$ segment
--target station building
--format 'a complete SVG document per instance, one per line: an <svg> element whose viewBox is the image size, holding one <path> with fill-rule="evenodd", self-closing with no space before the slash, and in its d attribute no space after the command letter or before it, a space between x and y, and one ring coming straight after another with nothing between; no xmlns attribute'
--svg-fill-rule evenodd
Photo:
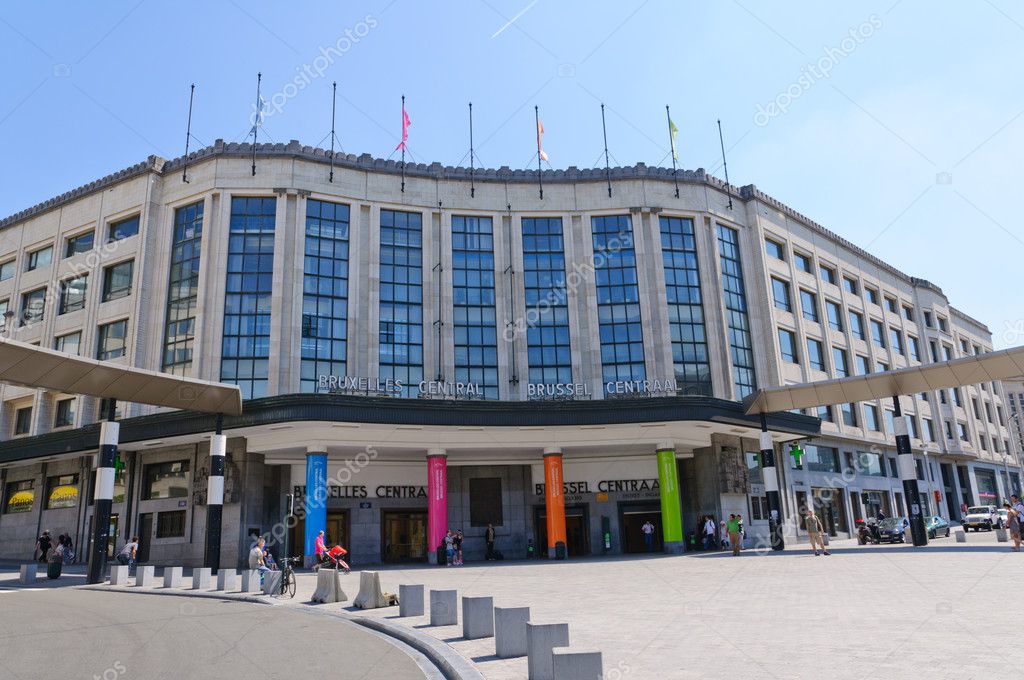
<svg viewBox="0 0 1024 680"><path fill-rule="evenodd" d="M939 286L903 273L753 187L730 187L701 170L677 172L643 165L605 170L475 170L330 154L295 142L257 146L218 142L185 158L148 160L0 220L0 305L5 337L107 361L241 386L245 413L223 419L228 438L222 555L226 567L242 559L254 534L273 535L279 552L306 553L317 527L350 550L352 564L427 560L444 530L462 529L467 560L483 558L485 527L494 526L497 548L507 559L546 554L557 542L569 557L644 551L643 523L655 524L654 550L685 550L703 515L742 514L750 543L766 540L768 508L757 443L761 420L744 414L741 401L756 389L899 368L992 351L990 329L949 304ZM92 488L101 404L96 398L0 385L0 559L29 559L41 530L72 535L79 546L90 533ZM123 403L109 555L137 534L142 562L193 565L203 562L208 447L214 416ZM891 404L880 401L769 415L766 424L777 446L784 518L811 502L833 536L849 536L858 517L902 514L903 492L896 470ZM994 502L1021 486L1018 447L1008 428L1005 389L994 383L924 393L905 399L925 502L931 513L958 518L960 505ZM786 455L789 442L800 442L803 457Z"/></svg>

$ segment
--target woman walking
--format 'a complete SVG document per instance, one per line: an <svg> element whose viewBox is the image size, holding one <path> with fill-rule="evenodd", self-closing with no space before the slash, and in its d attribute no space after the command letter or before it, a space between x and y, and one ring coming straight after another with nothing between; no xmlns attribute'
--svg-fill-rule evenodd
<svg viewBox="0 0 1024 680"><path fill-rule="evenodd" d="M1004 502L1004 507L1007 511L1007 521L1006 526L1013 544L1011 551L1020 552L1021 540L1021 518L1018 511L1008 502Z"/></svg>

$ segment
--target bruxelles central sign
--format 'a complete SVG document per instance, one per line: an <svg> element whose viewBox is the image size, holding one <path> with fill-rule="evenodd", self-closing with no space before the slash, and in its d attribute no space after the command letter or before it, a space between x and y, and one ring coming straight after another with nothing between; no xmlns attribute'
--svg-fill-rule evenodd
<svg viewBox="0 0 1024 680"><path fill-rule="evenodd" d="M395 396L402 395L407 386L403 380L391 378L346 376L319 374L318 379L318 390L325 392L346 392ZM677 393L678 386L674 378L647 380L613 381L604 383L604 390L607 395L663 396ZM432 381L421 381L417 386L418 396L425 397L458 398L482 398L483 391L479 384L436 380ZM590 386L585 383L527 383L527 399L592 398Z"/></svg>

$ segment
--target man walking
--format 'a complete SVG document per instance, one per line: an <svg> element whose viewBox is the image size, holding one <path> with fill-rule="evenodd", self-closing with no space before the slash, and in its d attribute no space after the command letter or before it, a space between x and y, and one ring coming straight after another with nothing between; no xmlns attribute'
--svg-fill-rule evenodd
<svg viewBox="0 0 1024 680"><path fill-rule="evenodd" d="M47 555L52 546L52 540L48 530L44 530L37 540L37 543L35 547L36 555L35 559L39 562L46 563L47 559Z"/></svg>
<svg viewBox="0 0 1024 680"><path fill-rule="evenodd" d="M704 549L707 550L711 549L714 545L716 532L716 528L714 520L709 514L706 518L703 531L704 533Z"/></svg>
<svg viewBox="0 0 1024 680"><path fill-rule="evenodd" d="M740 554L741 547L740 532L740 522L736 515L731 514L727 523L726 526L729 536L729 541L732 549L732 553L735 557Z"/></svg>
<svg viewBox="0 0 1024 680"><path fill-rule="evenodd" d="M807 530L809 535L810 543L815 556L819 556L819 545L822 552L826 556L830 554L824 544L823 535L823 526L820 519L815 514L813 508L807 508L805 521Z"/></svg>
<svg viewBox="0 0 1024 680"><path fill-rule="evenodd" d="M644 536L645 550L647 552L653 552L653 540L654 526L648 518L641 528Z"/></svg>

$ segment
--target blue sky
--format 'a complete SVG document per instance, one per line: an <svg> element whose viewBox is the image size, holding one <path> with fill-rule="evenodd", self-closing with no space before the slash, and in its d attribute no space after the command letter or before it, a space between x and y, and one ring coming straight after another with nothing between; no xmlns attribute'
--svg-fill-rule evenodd
<svg viewBox="0 0 1024 680"><path fill-rule="evenodd" d="M533 158L533 105L540 105L552 167L593 166L602 154L599 103L606 103L612 164L667 164L666 103L679 127L680 166L721 173L716 118L723 121L732 183L752 184L894 265L941 285L952 303L990 326L997 347L1024 344L1024 311L1017 295L1024 245L1015 190L1024 143L1024 7L1006 0L944 5L916 0L852 3L822 11L821 3L698 2L662 0L578 3L532 0L426 3L392 0L359 3L135 1L49 6L24 2L0 11L0 57L6 81L0 104L0 141L7 161L0 189L0 214L7 215L155 154L170 158L183 153L189 83L198 84L192 133L203 142L245 140L257 73L263 71L264 96L272 105L263 140L328 143L331 81L339 81L338 132L344 151L387 157L400 139L400 96L405 93L412 124L408 148L420 162L464 163L468 149L467 101L474 101L476 152L483 165L523 167ZM332 46L337 50L327 64L317 56ZM303 87L286 88L298 76Z"/></svg>

